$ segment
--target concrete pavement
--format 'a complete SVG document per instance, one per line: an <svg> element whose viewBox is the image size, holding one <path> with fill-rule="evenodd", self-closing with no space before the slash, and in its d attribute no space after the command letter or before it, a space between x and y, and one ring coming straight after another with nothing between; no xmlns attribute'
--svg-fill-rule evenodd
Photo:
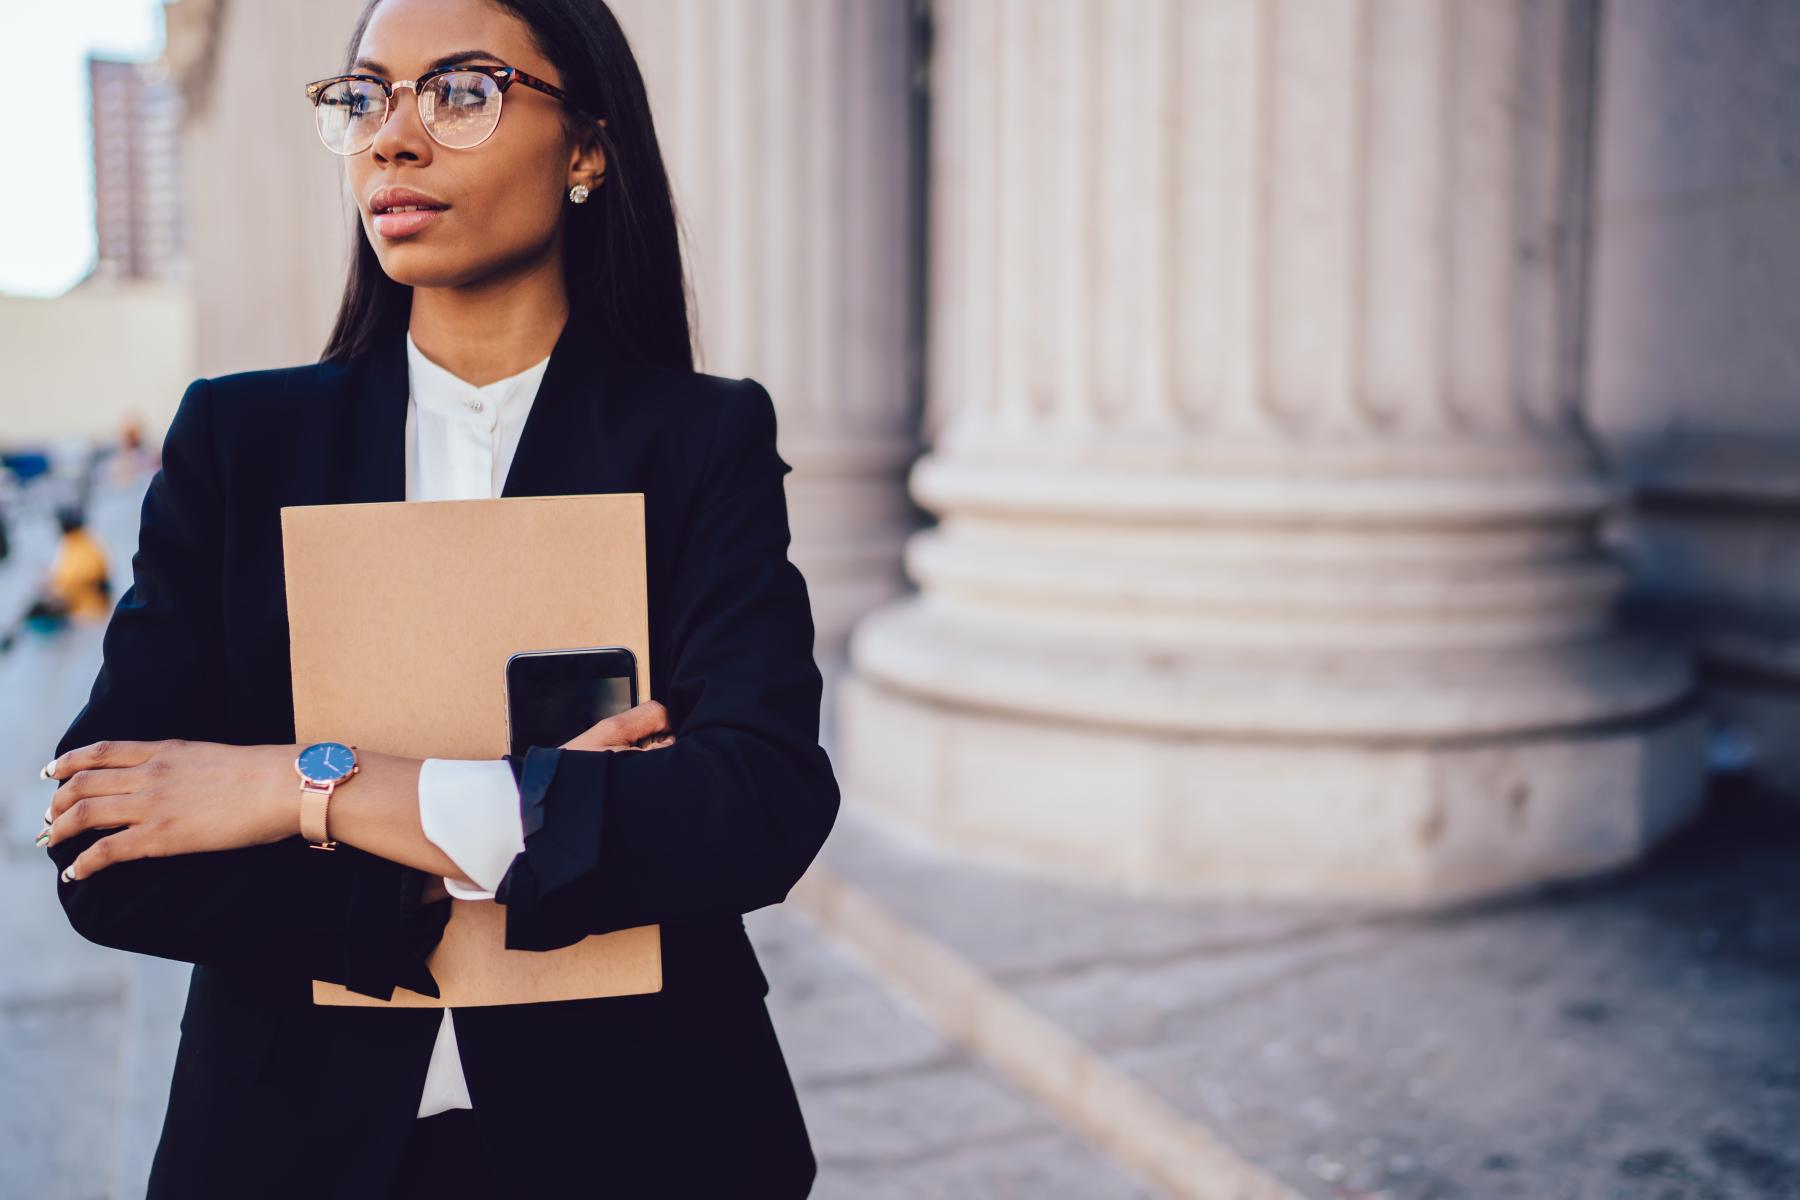
<svg viewBox="0 0 1800 1200"><path fill-rule="evenodd" d="M970 1025L965 1041L1136 1169L1154 1172L1182 1148L1172 1138L1136 1143L1105 1106L1082 1108L1079 1093L1101 1077L1113 1102L1167 1106L1236 1157L1178 1177L1172 1195L1244 1195L1266 1173L1296 1195L1324 1200L1487 1200L1794 1200L1800 1190L1800 808L1736 791L1725 783L1701 823L1640 865L1613 876L1434 915L1341 908L1158 903L1101 894L942 856L851 809L834 833L818 868L851 892L810 904L828 930L860 946L890 986L938 1002L944 959L919 954L920 939L980 980L937 1007L944 1026ZM1068 1064L1041 1070L1040 1059L1059 1048L1030 1028L1041 1020L1077 1047ZM956 1005L1021 1013L1023 1020L965 1022ZM908 932L906 941L857 914L872 903Z"/></svg>

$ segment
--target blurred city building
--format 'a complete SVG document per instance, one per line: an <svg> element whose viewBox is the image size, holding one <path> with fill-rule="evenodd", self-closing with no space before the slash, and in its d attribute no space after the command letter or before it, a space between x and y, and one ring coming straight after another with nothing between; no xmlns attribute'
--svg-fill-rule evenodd
<svg viewBox="0 0 1800 1200"><path fill-rule="evenodd" d="M845 663L834 722L847 799L952 851L1130 891L1447 901L1629 862L1698 812L1715 758L1800 795L1797 485L1800 247L1784 230L1800 189L1800 123L1791 119L1800 12L1790 6L1565 0L1375 4L1219 0L1024 5L958 0L763 5L617 0L645 72L686 228L704 370L762 379L780 406L797 559L812 585L824 658ZM339 68L360 0L283 5L183 0L169 5L167 64L183 92L197 374L313 361L333 317L356 219L339 164L318 147L300 83Z"/></svg>
<svg viewBox="0 0 1800 1200"><path fill-rule="evenodd" d="M164 65L89 57L97 255L93 276L110 280L154 280L183 278L187 269L178 146L182 110L178 90Z"/></svg>
<svg viewBox="0 0 1800 1200"><path fill-rule="evenodd" d="M180 167L181 97L166 65L88 57L96 248L94 265L76 285L57 297L0 295L0 362L5 364L7 398L0 410L0 449L16 450L54 442L113 437L129 421L164 429L193 373L193 304L185 242L187 200ZM94 353L95 330L106 331L107 353Z"/></svg>
<svg viewBox="0 0 1800 1200"><path fill-rule="evenodd" d="M0 402L0 451L42 446L53 441L114 438L127 422L138 421L159 441L188 383L194 378L194 304L185 281L113 281L92 277L58 297L0 296L0 364L4 364L5 400ZM105 330L105 352L96 352L96 330Z"/></svg>

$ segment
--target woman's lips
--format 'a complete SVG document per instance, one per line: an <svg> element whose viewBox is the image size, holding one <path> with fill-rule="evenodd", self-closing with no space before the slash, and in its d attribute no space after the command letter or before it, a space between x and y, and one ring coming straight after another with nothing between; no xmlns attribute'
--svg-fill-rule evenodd
<svg viewBox="0 0 1800 1200"><path fill-rule="evenodd" d="M426 228L442 215L445 209L421 209L408 212L384 212L374 216L373 223L377 232L386 238L398 238L412 235Z"/></svg>

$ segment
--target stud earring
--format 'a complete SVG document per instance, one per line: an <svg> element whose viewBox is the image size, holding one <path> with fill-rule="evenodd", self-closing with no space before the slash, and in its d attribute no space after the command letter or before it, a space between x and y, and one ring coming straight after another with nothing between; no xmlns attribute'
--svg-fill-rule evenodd
<svg viewBox="0 0 1800 1200"><path fill-rule="evenodd" d="M586 202L590 194L590 190L587 185L578 183L569 190L569 200L575 204L582 204Z"/></svg>

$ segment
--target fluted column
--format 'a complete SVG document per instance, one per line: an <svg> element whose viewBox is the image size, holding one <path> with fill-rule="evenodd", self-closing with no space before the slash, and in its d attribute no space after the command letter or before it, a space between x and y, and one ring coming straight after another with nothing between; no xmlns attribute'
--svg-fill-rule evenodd
<svg viewBox="0 0 1800 1200"><path fill-rule="evenodd" d="M857 628L840 719L845 774L854 795L954 846L1132 889L1441 898L1486 892L1626 861L1693 810L1700 790L1699 729L1685 660L1618 635L1610 614L1624 579L1593 537L1613 492L1598 471L1579 413L1580 248L1591 6L1578 0L1142 0L939 0L934 13L929 414L935 444L910 477L913 494L940 522L907 543L906 567L921 589Z"/></svg>
<svg viewBox="0 0 1800 1200"><path fill-rule="evenodd" d="M683 223L704 370L761 379L779 407L780 451L796 468L787 481L794 559L808 579L821 651L841 651L853 620L901 590L900 552L914 517L902 476L917 452L917 165L911 0L768 0L755 4L692 0L615 0L614 7L643 69Z"/></svg>
<svg viewBox="0 0 1800 1200"><path fill-rule="evenodd" d="M1690 6L1676 0L1604 5L1594 209L1595 236L1589 364L1590 410L1621 471L1635 483L1633 516L1623 532L1634 561L1633 614L1694 644L1719 742L1721 766L1748 773L1758 789L1800 802L1800 402L1800 357L1792 349L1800 298L1800 242L1793 237L1793 216L1800 211L1800 154L1793 153L1794 64L1800 45L1799 8Z"/></svg>

